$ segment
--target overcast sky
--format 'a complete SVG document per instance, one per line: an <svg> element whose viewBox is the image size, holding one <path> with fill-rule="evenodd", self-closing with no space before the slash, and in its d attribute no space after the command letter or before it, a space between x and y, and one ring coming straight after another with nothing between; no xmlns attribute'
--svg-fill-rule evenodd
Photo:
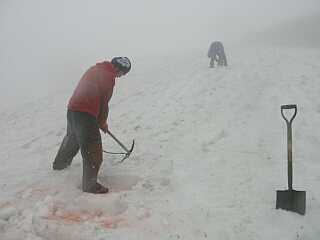
<svg viewBox="0 0 320 240"><path fill-rule="evenodd" d="M169 47L176 46L175 42L182 43L186 46L216 38L226 41L230 41L247 32L267 25L271 25L288 18L308 13L320 8L320 0L269 0L265 1L259 0L199 0L195 1L187 0L137 0L133 1L127 0L119 1L109 0L105 1L73 0L32 0L28 1L8 0L0 0L1 13L1 31L8 42L18 42L22 39L42 44L49 44L53 47L63 47L72 45L76 48L85 47L93 48L93 46L110 48L119 51L118 47L126 51L143 46L145 51L149 48L161 48L161 44Z"/></svg>
<svg viewBox="0 0 320 240"><path fill-rule="evenodd" d="M67 76L78 65L88 65L100 59L109 58L115 55L142 56L146 54L153 54L179 52L184 52L194 48L202 48L206 51L211 41L220 40L229 43L236 41L246 34L300 15L312 14L320 9L320 0L314 0L216 0L128 0L118 1L110 0L53 0L0 0L0 83L8 83L2 89L8 94L13 96L26 91L36 95L36 84L43 85L49 83L45 79L53 78L64 67Z"/></svg>

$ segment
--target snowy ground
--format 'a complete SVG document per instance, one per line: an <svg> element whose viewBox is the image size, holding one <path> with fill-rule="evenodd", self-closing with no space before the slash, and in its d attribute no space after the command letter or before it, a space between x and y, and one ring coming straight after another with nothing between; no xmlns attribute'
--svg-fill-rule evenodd
<svg viewBox="0 0 320 240"><path fill-rule="evenodd" d="M137 141L134 153L124 164L116 165L118 157L105 154L99 180L111 188L111 193L100 196L84 193L80 190L82 167L80 154L76 157L70 168L60 172L51 171L51 165L66 129L65 106L74 86L58 91L47 98L38 99L0 113L0 190L0 239L9 240L45 240L166 239L265 240L270 239L293 240L317 240L320 235L319 217L320 213L320 165L318 154L320 143L320 104L318 100L320 72L320 50L277 47L228 49L229 64L227 68L209 69L205 51L189 53L183 56L166 56L154 58L152 62L145 58L133 59L133 71L126 77L118 80L111 103L109 123L110 130L129 147L133 138ZM287 189L286 162L286 125L280 114L280 105L294 103L298 105L298 113L293 123L294 189L307 191L306 216L275 209L276 190ZM119 150L118 145L105 135L104 148L111 151Z"/></svg>

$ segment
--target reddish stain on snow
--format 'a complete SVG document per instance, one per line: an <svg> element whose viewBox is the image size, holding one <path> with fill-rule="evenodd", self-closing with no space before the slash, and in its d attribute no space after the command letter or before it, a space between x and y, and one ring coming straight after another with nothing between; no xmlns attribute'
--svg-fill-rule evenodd
<svg viewBox="0 0 320 240"><path fill-rule="evenodd" d="M60 211L52 211L49 215L45 217L46 219L51 220L62 221L66 223L77 223L90 222L95 223L105 228L113 229L119 227L119 225L123 226L127 226L125 219L118 217L110 217L104 216L102 212L100 211L91 212L87 211L62 211L62 213L60 209Z"/></svg>
<svg viewBox="0 0 320 240"><path fill-rule="evenodd" d="M116 218L110 219L104 219L104 220L100 222L101 226L103 226L105 228L118 228L120 226L128 226L128 225L125 220L125 219L117 217Z"/></svg>
<svg viewBox="0 0 320 240"><path fill-rule="evenodd" d="M11 204L13 203L7 202L2 203L0 205L0 209L5 208L13 205Z"/></svg>

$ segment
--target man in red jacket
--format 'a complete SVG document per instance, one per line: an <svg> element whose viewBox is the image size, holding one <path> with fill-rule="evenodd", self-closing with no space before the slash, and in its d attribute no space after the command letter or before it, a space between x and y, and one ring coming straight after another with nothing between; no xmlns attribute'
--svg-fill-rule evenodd
<svg viewBox="0 0 320 240"><path fill-rule="evenodd" d="M69 101L67 115L67 132L60 147L56 157L53 163L53 170L61 170L69 166L73 159L80 149L83 161L82 191L92 193L107 193L108 189L97 182L97 176L103 159L102 154L102 145L101 136L99 130L100 128L105 134L108 129L107 120L109 109L108 104L113 92L115 82L115 78L120 77L128 73L131 68L130 60L126 57L114 57L111 62L101 62L90 68L86 72L82 77Z"/></svg>

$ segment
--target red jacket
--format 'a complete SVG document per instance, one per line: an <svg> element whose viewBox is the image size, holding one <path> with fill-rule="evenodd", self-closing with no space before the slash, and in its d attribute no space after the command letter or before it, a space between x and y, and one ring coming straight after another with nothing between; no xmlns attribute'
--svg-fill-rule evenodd
<svg viewBox="0 0 320 240"><path fill-rule="evenodd" d="M69 110L89 113L98 119L99 124L103 124L106 120L108 115L109 108L108 107L108 103L112 95L115 82L116 70L113 65L109 62L105 62L99 63L92 67L88 69L86 73L82 77L69 101L68 108Z"/></svg>

